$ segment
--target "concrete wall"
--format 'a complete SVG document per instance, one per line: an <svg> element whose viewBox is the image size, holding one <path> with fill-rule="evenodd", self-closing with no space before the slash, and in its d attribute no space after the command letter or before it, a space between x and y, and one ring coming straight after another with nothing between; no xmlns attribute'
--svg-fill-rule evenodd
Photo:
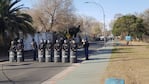
<svg viewBox="0 0 149 84"><path fill-rule="evenodd" d="M48 32L46 33L36 33L34 36L28 35L27 38L26 38L22 41L24 41L24 50L31 50L32 49L31 46L32 39L34 38L37 43L38 46L39 44L41 39L45 40L49 40L49 38L52 42L53 40L53 33L52 32Z"/></svg>

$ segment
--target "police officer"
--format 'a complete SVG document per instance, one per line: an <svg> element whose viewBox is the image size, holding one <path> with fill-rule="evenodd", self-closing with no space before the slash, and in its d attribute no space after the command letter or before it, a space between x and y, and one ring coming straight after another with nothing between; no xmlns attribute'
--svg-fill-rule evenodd
<svg viewBox="0 0 149 84"><path fill-rule="evenodd" d="M60 61L61 61L61 57L62 59L61 54L62 47L59 41L60 40L56 40L56 42L54 46L55 50L56 50L55 55L55 62Z"/></svg>
<svg viewBox="0 0 149 84"><path fill-rule="evenodd" d="M18 42L17 41L19 40L15 39L14 38L14 42L15 50L15 59L17 62L17 46Z"/></svg>
<svg viewBox="0 0 149 84"><path fill-rule="evenodd" d="M20 61L24 61L24 47L23 40L19 39L17 45L17 49L16 49L18 54L17 54L18 56L20 52L21 57L22 56Z"/></svg>
<svg viewBox="0 0 149 84"><path fill-rule="evenodd" d="M63 54L64 59L66 57L66 59L67 62L71 60L69 60L70 58L70 45L68 41L66 40L65 39L62 47L64 51ZM64 60L64 61L65 61L65 60Z"/></svg>
<svg viewBox="0 0 149 84"><path fill-rule="evenodd" d="M37 55L38 51L37 44L35 40L34 39L33 37L31 44L31 45L33 52L33 60L36 61L36 60L38 53Z"/></svg>
<svg viewBox="0 0 149 84"><path fill-rule="evenodd" d="M9 58L10 62L14 62L12 61L16 60L16 46L14 41L11 41L11 43L9 51Z"/></svg>
<svg viewBox="0 0 149 84"><path fill-rule="evenodd" d="M11 41L10 50L11 51L16 52L16 47L17 47L14 42L15 41Z"/></svg>
<svg viewBox="0 0 149 84"><path fill-rule="evenodd" d="M77 62L77 42L76 44L75 40L72 40L70 47L71 47L71 51L70 62L72 63Z"/></svg>
<svg viewBox="0 0 149 84"><path fill-rule="evenodd" d="M47 40L46 48L48 51L52 51L51 50L53 46L51 41L49 40Z"/></svg>
<svg viewBox="0 0 149 84"><path fill-rule="evenodd" d="M49 40L47 40L46 47L46 62L53 61L52 59L53 59L52 55L53 45L51 41Z"/></svg>
<svg viewBox="0 0 149 84"><path fill-rule="evenodd" d="M73 51L77 51L77 44L74 39L73 41L72 39L71 46L71 50Z"/></svg>
<svg viewBox="0 0 149 84"><path fill-rule="evenodd" d="M39 50L43 50L44 44L43 40L40 40L39 46Z"/></svg>
<svg viewBox="0 0 149 84"><path fill-rule="evenodd" d="M63 49L65 51L66 51L65 55L67 55L69 50L69 44L67 40L64 40Z"/></svg>
<svg viewBox="0 0 149 84"><path fill-rule="evenodd" d="M45 47L44 42L43 40L40 40L39 48L38 59L39 57L39 62L43 62L44 54Z"/></svg>
<svg viewBox="0 0 149 84"><path fill-rule="evenodd" d="M47 40L43 40L44 46L43 44L44 52L43 51L44 55L43 54L45 60L45 56L46 48Z"/></svg>
<svg viewBox="0 0 149 84"><path fill-rule="evenodd" d="M82 40L83 44L85 55L86 60L89 60L88 53L89 44L87 40L83 40L83 42Z"/></svg>
<svg viewBox="0 0 149 84"><path fill-rule="evenodd" d="M62 50L61 49L61 43L57 40L56 39L55 49L58 51Z"/></svg>
<svg viewBox="0 0 149 84"><path fill-rule="evenodd" d="M24 44L23 39L20 39L21 43L20 41L22 48L22 59L24 62L25 57L24 59Z"/></svg>

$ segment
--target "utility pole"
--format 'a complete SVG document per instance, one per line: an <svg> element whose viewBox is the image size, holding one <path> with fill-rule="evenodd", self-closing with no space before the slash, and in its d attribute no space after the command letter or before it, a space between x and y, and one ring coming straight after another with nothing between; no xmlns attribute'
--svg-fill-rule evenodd
<svg viewBox="0 0 149 84"><path fill-rule="evenodd" d="M103 6L101 4L94 2L83 2L89 4L93 4L97 6L101 9L102 9L103 15L103 26L104 32L103 30L104 40L104 47L106 43L106 35L105 22L105 12Z"/></svg>

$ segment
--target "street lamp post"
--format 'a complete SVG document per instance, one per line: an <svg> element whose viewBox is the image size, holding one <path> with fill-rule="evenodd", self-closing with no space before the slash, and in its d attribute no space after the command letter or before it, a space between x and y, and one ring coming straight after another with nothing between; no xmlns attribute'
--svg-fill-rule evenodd
<svg viewBox="0 0 149 84"><path fill-rule="evenodd" d="M104 33L103 31L104 39L104 45L105 47L106 40L105 36L106 38L105 31L105 12L103 6L101 4L94 2L86 2L84 3L89 3L97 5L98 7L102 9L103 15L103 23Z"/></svg>

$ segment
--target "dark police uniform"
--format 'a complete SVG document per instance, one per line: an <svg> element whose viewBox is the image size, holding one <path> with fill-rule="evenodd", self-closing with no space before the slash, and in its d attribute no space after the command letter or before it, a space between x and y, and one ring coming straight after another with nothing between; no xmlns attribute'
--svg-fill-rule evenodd
<svg viewBox="0 0 149 84"><path fill-rule="evenodd" d="M89 58L88 55L89 51L88 50L89 45L88 41L84 41L86 42L83 42L83 45L85 53L86 60L90 59Z"/></svg>
<svg viewBox="0 0 149 84"><path fill-rule="evenodd" d="M38 51L37 46L37 44L35 40L33 39L31 44L33 52L33 60L36 61Z"/></svg>

